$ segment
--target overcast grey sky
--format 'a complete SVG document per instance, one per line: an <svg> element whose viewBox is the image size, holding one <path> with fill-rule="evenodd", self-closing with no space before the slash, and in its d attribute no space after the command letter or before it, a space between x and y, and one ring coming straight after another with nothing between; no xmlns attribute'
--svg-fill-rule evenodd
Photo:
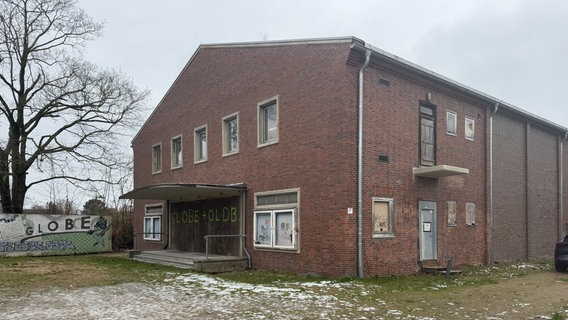
<svg viewBox="0 0 568 320"><path fill-rule="evenodd" d="M138 87L151 90L150 107L154 108L200 44L349 36L358 37L372 45L568 128L568 94L566 77L568 73L568 1L562 0L352 0L291 1L277 0L161 0L79 0L77 4L96 20L106 22L103 37L87 46L87 58L103 67L118 69L130 76Z"/></svg>

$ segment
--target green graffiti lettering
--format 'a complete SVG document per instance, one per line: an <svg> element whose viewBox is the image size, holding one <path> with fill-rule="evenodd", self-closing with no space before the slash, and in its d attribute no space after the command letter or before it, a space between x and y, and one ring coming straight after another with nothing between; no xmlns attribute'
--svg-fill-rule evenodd
<svg viewBox="0 0 568 320"><path fill-rule="evenodd" d="M181 222L185 224L186 223L188 223L188 212L184 210L183 212L182 210L181 217Z"/></svg>
<svg viewBox="0 0 568 320"><path fill-rule="evenodd" d="M215 221L214 220L214 211L211 209L210 208L208 212L208 216L209 222Z"/></svg>
<svg viewBox="0 0 568 320"><path fill-rule="evenodd" d="M229 221L230 217L230 212L229 208L225 207L223 207L222 214L222 221L225 222Z"/></svg>
<svg viewBox="0 0 568 320"><path fill-rule="evenodd" d="M199 221L199 210L193 210L193 221L194 223L198 223Z"/></svg>
<svg viewBox="0 0 568 320"><path fill-rule="evenodd" d="M230 208L231 218L231 222L237 222L238 220L237 208L236 207L232 207Z"/></svg>

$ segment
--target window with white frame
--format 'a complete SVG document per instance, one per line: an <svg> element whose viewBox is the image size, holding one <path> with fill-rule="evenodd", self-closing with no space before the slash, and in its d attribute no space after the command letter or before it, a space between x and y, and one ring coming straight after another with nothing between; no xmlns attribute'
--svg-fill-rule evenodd
<svg viewBox="0 0 568 320"><path fill-rule="evenodd" d="M182 137L180 136L176 136L178 137L174 137L171 141L171 168L173 169L182 167L183 164L182 159Z"/></svg>
<svg viewBox="0 0 568 320"><path fill-rule="evenodd" d="M259 146L271 144L278 142L279 137L278 128L278 100L274 98L267 101L263 102L258 105L258 142Z"/></svg>
<svg viewBox="0 0 568 320"><path fill-rule="evenodd" d="M194 142L195 149L194 156L194 160L196 163L206 161L207 159L207 127L206 125L195 129L194 133L195 139L195 144Z"/></svg>
<svg viewBox="0 0 568 320"><path fill-rule="evenodd" d="M255 194L254 229L254 247L260 249L264 248L269 249L297 250L298 246L297 235L298 237L298 226L299 190L293 189L274 192L262 193Z"/></svg>
<svg viewBox="0 0 568 320"><path fill-rule="evenodd" d="M394 200L391 198L384 198L374 197L373 200L372 216L373 224L373 237L394 237Z"/></svg>
<svg viewBox="0 0 568 320"><path fill-rule="evenodd" d="M457 133L457 113L453 111L448 110L446 114L446 124L447 134L452 135L456 135Z"/></svg>
<svg viewBox="0 0 568 320"><path fill-rule="evenodd" d="M222 138L223 144L223 155L228 155L238 153L239 144L238 125L238 114L234 114L223 118Z"/></svg>
<svg viewBox="0 0 568 320"><path fill-rule="evenodd" d="M148 205L145 207L144 226L144 240L161 241L161 226L162 210L163 206L160 204L156 205Z"/></svg>
<svg viewBox="0 0 568 320"><path fill-rule="evenodd" d="M162 160L161 162L162 155L161 148L161 144L157 144L152 147L152 173L157 173L161 172L162 168Z"/></svg>
<svg viewBox="0 0 568 320"><path fill-rule="evenodd" d="M475 140L475 121L474 119L469 117L465 117L465 138L468 140Z"/></svg>

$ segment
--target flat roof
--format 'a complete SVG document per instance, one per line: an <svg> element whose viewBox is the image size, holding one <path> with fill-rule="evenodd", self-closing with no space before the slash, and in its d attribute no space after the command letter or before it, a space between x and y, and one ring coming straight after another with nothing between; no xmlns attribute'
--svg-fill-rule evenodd
<svg viewBox="0 0 568 320"><path fill-rule="evenodd" d="M202 184L194 183L190 184L176 183L167 183L163 184L151 185L135 189L120 196L120 199L134 199L157 200L182 201L192 201L237 196L247 189L246 185L244 183L234 184Z"/></svg>

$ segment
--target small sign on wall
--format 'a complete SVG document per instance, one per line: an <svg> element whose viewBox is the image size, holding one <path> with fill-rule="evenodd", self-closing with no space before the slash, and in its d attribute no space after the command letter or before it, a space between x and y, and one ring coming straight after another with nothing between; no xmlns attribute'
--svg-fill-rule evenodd
<svg viewBox="0 0 568 320"><path fill-rule="evenodd" d="M353 208L349 207L351 208L347 208L347 214L348 214L352 215L353 213Z"/></svg>

